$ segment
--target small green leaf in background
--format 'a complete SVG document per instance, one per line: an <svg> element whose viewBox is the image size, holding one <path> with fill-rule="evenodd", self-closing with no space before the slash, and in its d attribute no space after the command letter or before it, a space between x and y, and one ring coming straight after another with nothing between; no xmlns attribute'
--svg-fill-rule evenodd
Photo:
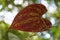
<svg viewBox="0 0 60 40"><path fill-rule="evenodd" d="M0 21L0 28L1 40L7 40L6 37L7 37L6 32L8 29L9 25L3 21Z"/></svg>
<svg viewBox="0 0 60 40"><path fill-rule="evenodd" d="M37 0L32 0L33 3L36 3Z"/></svg>

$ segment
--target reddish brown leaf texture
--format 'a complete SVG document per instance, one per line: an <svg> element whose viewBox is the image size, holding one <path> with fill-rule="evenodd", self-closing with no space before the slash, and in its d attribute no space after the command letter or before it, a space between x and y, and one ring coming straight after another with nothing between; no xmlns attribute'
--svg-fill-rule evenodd
<svg viewBox="0 0 60 40"><path fill-rule="evenodd" d="M42 4L33 4L29 5L21 10L16 16L13 21L11 25L10 29L14 29L28 32L39 32L47 30L52 26L51 22L49 20L42 18L42 15L47 12L47 11L46 7Z"/></svg>

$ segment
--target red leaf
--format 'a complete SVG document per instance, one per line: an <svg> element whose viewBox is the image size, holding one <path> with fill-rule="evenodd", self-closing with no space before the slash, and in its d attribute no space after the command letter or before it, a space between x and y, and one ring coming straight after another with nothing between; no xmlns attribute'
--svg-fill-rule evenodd
<svg viewBox="0 0 60 40"><path fill-rule="evenodd" d="M45 6L41 4L32 4L28 6L23 9L18 13L13 21L12 25L11 25L10 29L14 29L23 31L32 32L38 32L41 31L39 32L44 31L50 28L52 25L50 21L46 19L40 17L47 11L47 10Z"/></svg>

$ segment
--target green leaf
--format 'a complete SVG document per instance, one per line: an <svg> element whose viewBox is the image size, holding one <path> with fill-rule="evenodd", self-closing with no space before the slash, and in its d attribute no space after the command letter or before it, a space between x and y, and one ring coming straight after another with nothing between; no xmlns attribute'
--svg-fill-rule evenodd
<svg viewBox="0 0 60 40"><path fill-rule="evenodd" d="M53 34L54 32L54 37L60 37L60 27L59 26L55 26L52 28Z"/></svg>
<svg viewBox="0 0 60 40"><path fill-rule="evenodd" d="M36 3L37 0L32 0L33 3Z"/></svg>
<svg viewBox="0 0 60 40"><path fill-rule="evenodd" d="M9 27L9 25L3 21L0 21L0 29L1 33L0 31L1 35L1 40L8 40L7 38L8 34L7 36L7 31Z"/></svg>
<svg viewBox="0 0 60 40"><path fill-rule="evenodd" d="M59 6L59 4L58 4L60 1L60 0L54 0L55 3L58 8Z"/></svg>
<svg viewBox="0 0 60 40"><path fill-rule="evenodd" d="M8 31L19 37L19 39L24 40L24 35L22 34L23 33L16 30L10 30Z"/></svg>
<svg viewBox="0 0 60 40"><path fill-rule="evenodd" d="M45 0L49 3L47 4L51 4L52 0Z"/></svg>

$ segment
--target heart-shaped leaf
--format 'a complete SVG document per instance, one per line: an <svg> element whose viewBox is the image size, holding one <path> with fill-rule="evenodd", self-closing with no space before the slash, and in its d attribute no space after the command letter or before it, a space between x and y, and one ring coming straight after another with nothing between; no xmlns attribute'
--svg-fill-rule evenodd
<svg viewBox="0 0 60 40"><path fill-rule="evenodd" d="M46 19L40 17L47 11L47 10L45 6L41 4L32 4L28 6L23 9L18 13L13 21L12 25L11 25L10 29L14 29L23 31L32 32L38 32L41 31L39 32L44 31L50 28L52 25L50 21Z"/></svg>

